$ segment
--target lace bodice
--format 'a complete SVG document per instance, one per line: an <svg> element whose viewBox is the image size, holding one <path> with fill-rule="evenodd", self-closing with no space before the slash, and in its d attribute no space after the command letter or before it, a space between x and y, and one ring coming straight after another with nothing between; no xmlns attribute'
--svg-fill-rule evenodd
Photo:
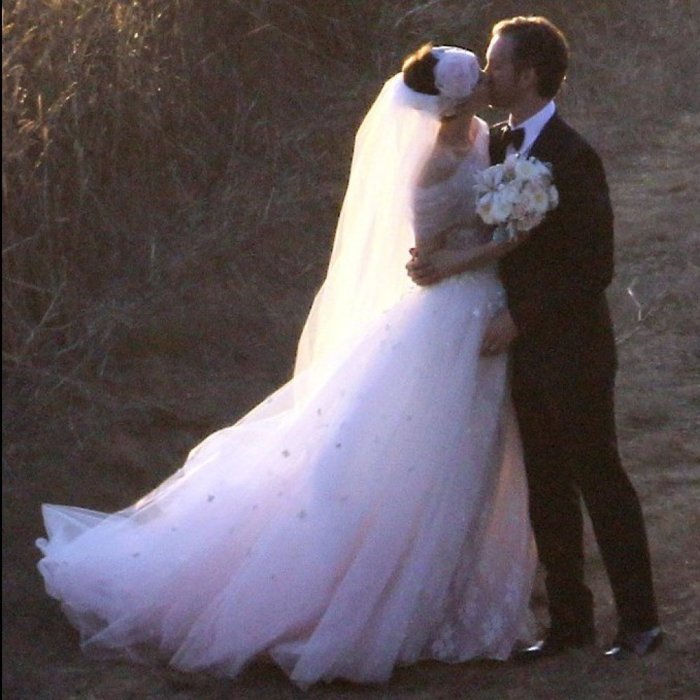
<svg viewBox="0 0 700 700"><path fill-rule="evenodd" d="M446 246L463 248L484 241L484 230L475 211L475 196L474 189L476 173L488 167L488 132L480 128L474 144L470 151L453 165L448 161L458 157L448 154L441 156L446 159L444 166L446 170L452 166L455 171L445 179L426 187L417 187L414 195L413 208L413 219L416 242L429 244L446 235Z"/></svg>

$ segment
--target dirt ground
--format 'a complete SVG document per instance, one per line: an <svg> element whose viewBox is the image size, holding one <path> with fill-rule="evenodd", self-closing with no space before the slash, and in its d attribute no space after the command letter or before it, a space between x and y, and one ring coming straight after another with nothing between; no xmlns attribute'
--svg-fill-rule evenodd
<svg viewBox="0 0 700 700"><path fill-rule="evenodd" d="M700 283L700 225L697 184L700 179L700 115L687 113L646 140L643 150L605 153L617 217L617 278L610 291L619 340L618 406L621 452L642 500L648 526L662 621L667 635L664 646L653 656L618 663L602 659L600 649L573 652L526 668L509 663L475 662L458 665L427 663L399 670L385 687L362 687L338 682L303 692L292 686L280 672L263 664L249 669L236 682L176 673L169 670L90 661L80 654L77 638L54 602L45 595L35 565L39 555L32 543L41 533L39 506L45 500L105 508L124 505L144 487L130 465L151 460L153 485L173 468L173 454L183 456L204 430L194 417L175 426L151 407L147 424L141 421L144 408L134 403L131 423L110 423L110 406L76 398L75 411L94 416L100 440L91 442L68 421L35 427L33 440L7 444L4 457L3 632L3 698L48 700L204 699L360 698L364 700L470 698L475 700L541 698L700 698L700 368L700 323L696 309ZM596 597L600 647L615 633L614 610L599 556L588 531L588 575ZM269 392L269 377L244 385L221 373L205 378L203 368L186 378L202 382L201 392L217 383L216 401L224 401L235 389L242 405L251 404ZM539 582L532 603L539 620L545 621L542 592ZM153 358L135 359L136 371L153 375ZM104 464L100 471L90 468L98 456ZM168 376L166 363L158 371Z"/></svg>

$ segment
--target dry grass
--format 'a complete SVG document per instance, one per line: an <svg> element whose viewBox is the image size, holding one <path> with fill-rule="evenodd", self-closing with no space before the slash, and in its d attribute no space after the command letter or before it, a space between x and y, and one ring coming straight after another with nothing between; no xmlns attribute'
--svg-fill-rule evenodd
<svg viewBox="0 0 700 700"><path fill-rule="evenodd" d="M8 698L211 698L300 697L279 674L254 668L237 685L143 669L93 664L80 657L72 634L40 588L31 541L40 534L38 504L47 500L110 510L126 505L169 473L198 439L241 414L289 376L296 337L325 265L349 166L354 130L381 83L410 49L427 39L484 48L493 21L523 11L547 14L569 34L573 51L572 73L559 103L563 111L598 147L608 167L617 217L618 273L610 294L617 324L621 364L618 407L622 452L645 503L669 645L658 659L623 670L601 669L585 654L531 671L480 664L446 668L437 664L402 670L387 689L320 688L310 697L453 698L469 688L477 698L690 697L699 680L693 660L699 650L697 524L700 392L700 327L695 310L699 285L698 148L700 10L694 0L626 0L543 2L436 0L421 3L385 0L8 0L3 7L3 174L4 582ZM612 628L612 607L599 559L592 546L589 563L603 634Z"/></svg>
<svg viewBox="0 0 700 700"><path fill-rule="evenodd" d="M4 3L3 18L3 367L33 396L65 379L102 377L106 360L123 329L134 325L152 301L202 275L208 280L221 269L236 276L240 301L256 296L271 278L302 286L307 298L320 279L349 161L354 128L381 81L393 71L407 51L427 38L484 48L490 23L496 18L523 10L518 2L341 3L327 2L150 0L146 2L54 0L17 0ZM691 108L695 98L679 75L695 75L698 58L675 47L700 41L698 24L687 20L693 2L645 0L631 16L620 3L551 2L530 9L549 15L571 34L574 53L573 78L561 101L581 125L595 129L604 155L637 138L647 115ZM248 251L264 247L267 269L250 279ZM625 118L633 127L622 135L617 126ZM277 300L267 308L275 316Z"/></svg>
<svg viewBox="0 0 700 700"><path fill-rule="evenodd" d="M251 101L228 58L215 2L202 14L203 3L155 0L144 3L115 0L99 2L17 0L3 5L3 257L4 367L48 368L64 357L63 367L72 371L103 346L116 322L112 314L130 289L149 290L157 283L165 248L177 243L195 218L211 185L221 177L233 146L243 144L248 136L245 118Z"/></svg>

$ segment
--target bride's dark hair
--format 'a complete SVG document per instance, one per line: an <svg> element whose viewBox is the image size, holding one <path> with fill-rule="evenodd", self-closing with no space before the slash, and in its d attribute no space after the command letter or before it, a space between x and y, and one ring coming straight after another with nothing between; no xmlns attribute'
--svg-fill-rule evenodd
<svg viewBox="0 0 700 700"><path fill-rule="evenodd" d="M426 43L405 58L402 65L403 80L408 87L417 92L432 95L438 95L439 91L436 86L435 81L434 68L439 60L432 54L433 43Z"/></svg>

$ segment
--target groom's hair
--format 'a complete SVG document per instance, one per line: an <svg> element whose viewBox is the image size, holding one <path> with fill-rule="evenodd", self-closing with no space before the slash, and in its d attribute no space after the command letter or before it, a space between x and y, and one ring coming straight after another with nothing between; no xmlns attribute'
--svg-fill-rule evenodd
<svg viewBox="0 0 700 700"><path fill-rule="evenodd" d="M537 87L541 97L552 98L556 95L565 77L568 66L569 48L568 43L562 31L546 18L539 16L518 16L498 22L492 29L491 37L502 36L511 38L513 43L513 60L517 72L531 66L537 75Z"/></svg>

